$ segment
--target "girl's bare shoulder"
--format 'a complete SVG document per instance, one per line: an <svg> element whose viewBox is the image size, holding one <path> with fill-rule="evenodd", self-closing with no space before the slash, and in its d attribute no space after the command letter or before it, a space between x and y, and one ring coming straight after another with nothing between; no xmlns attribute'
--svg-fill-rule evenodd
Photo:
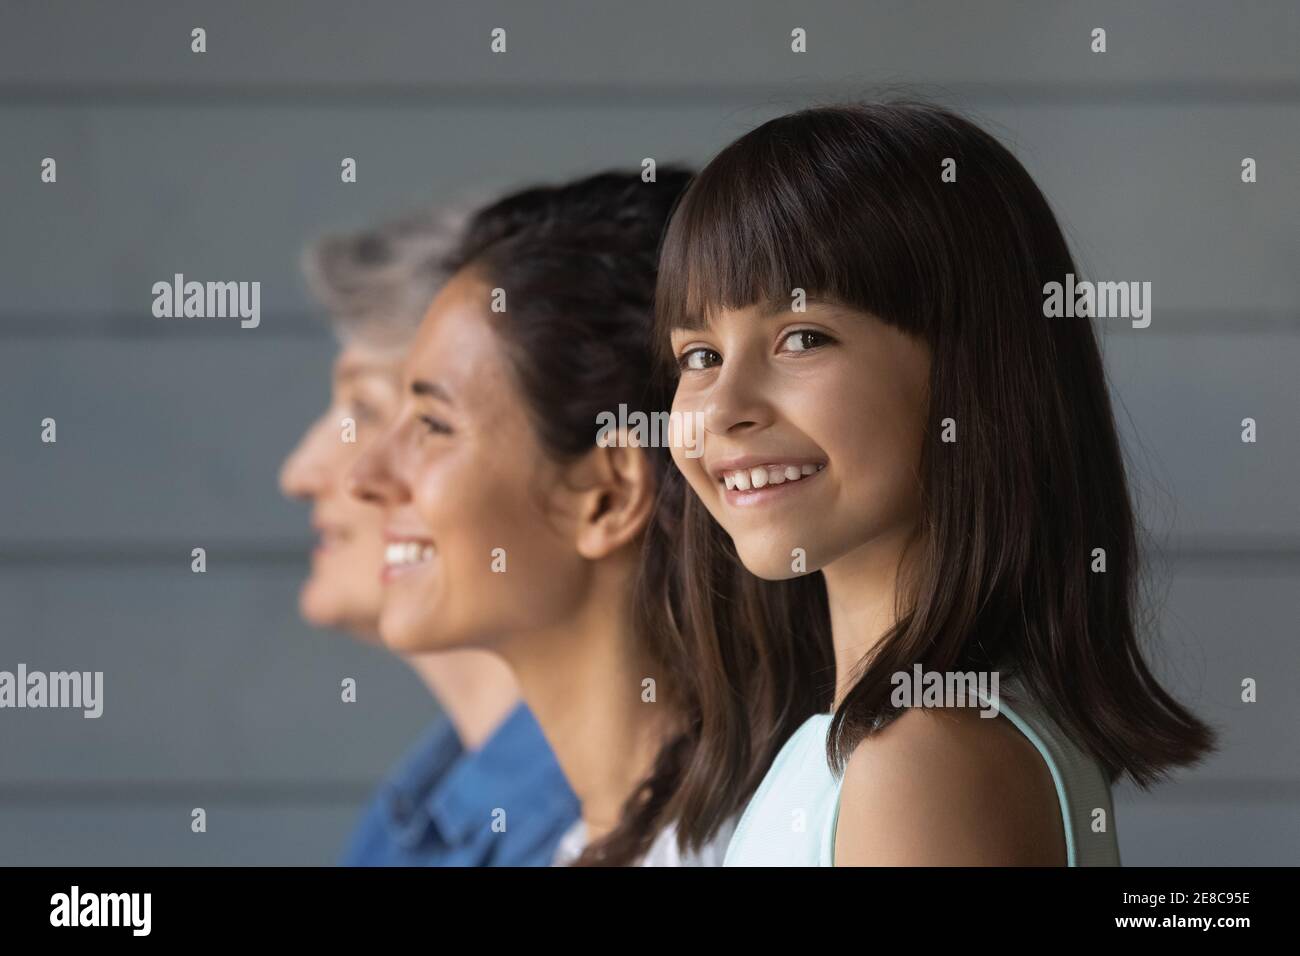
<svg viewBox="0 0 1300 956"><path fill-rule="evenodd" d="M971 708L912 709L860 743L848 759L841 790L835 853L836 865L1064 865L1067 859L1058 796L1048 767L1036 748L1005 716L985 717Z"/></svg>

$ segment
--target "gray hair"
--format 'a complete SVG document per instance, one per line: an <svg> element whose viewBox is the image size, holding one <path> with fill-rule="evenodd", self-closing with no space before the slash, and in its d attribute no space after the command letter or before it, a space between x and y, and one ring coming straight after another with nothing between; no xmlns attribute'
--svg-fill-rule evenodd
<svg viewBox="0 0 1300 956"><path fill-rule="evenodd" d="M416 331L431 301L451 275L443 261L454 249L467 218L465 211L427 208L359 231L328 234L311 243L303 252L302 266L310 292L326 310L342 342L360 341L377 347L403 347Z"/></svg>

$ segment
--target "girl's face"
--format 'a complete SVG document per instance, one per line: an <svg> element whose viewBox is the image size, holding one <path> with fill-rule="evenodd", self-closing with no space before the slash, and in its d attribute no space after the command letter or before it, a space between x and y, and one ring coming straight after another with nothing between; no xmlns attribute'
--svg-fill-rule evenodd
<svg viewBox="0 0 1300 956"><path fill-rule="evenodd" d="M823 568L887 535L910 532L919 517L919 468L927 411L929 355L926 345L868 314L842 306L810 301L806 312L770 311L759 306L722 312L705 330L674 329L671 342L681 368L673 412L703 414L703 455L693 458L674 447L674 461L710 513L730 536L744 565L758 577L776 581Z"/></svg>
<svg viewBox="0 0 1300 956"><path fill-rule="evenodd" d="M319 540L312 554L311 571L300 592L300 610L304 618L316 626L343 628L374 640L383 596L378 574L383 558L383 512L352 497L348 492L348 475L356 459L382 432L399 407L400 355L351 343L341 351L334 366L331 405L308 429L281 468L280 483L285 495L312 502L312 526ZM355 429L350 431L345 421L350 419Z"/></svg>
<svg viewBox="0 0 1300 956"><path fill-rule="evenodd" d="M589 570L573 546L570 504L561 467L544 455L487 314L491 291L478 279L462 273L449 282L431 305L408 356L403 375L403 404L393 424L353 469L353 493L386 507L387 550L383 568L384 598L379 630L387 646L402 652L497 646L500 638L546 627L563 619L579 598Z"/></svg>

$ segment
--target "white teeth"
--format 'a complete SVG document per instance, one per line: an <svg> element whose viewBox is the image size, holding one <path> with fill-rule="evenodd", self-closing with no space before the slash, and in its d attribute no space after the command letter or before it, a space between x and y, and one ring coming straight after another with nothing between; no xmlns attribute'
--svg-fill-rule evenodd
<svg viewBox="0 0 1300 956"><path fill-rule="evenodd" d="M721 475L726 489L744 491L762 488L770 484L776 485L799 480L822 470L825 466L821 464L781 464L780 463L726 472Z"/></svg>
<svg viewBox="0 0 1300 956"><path fill-rule="evenodd" d="M435 552L433 546L417 542L390 542L385 549L385 564L393 566L415 564L432 560Z"/></svg>

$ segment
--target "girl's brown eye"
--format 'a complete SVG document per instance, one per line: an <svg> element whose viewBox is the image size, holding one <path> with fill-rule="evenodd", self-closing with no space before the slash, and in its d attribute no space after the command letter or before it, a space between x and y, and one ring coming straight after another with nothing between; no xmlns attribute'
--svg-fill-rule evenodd
<svg viewBox="0 0 1300 956"><path fill-rule="evenodd" d="M680 355L678 360L679 368L683 370L701 370L709 368L721 363L721 355L714 350L702 347L695 347Z"/></svg>
<svg viewBox="0 0 1300 956"><path fill-rule="evenodd" d="M834 341L830 336L817 330L805 329L790 332L783 338L782 344L788 346L784 351L799 352L807 351L830 344Z"/></svg>

